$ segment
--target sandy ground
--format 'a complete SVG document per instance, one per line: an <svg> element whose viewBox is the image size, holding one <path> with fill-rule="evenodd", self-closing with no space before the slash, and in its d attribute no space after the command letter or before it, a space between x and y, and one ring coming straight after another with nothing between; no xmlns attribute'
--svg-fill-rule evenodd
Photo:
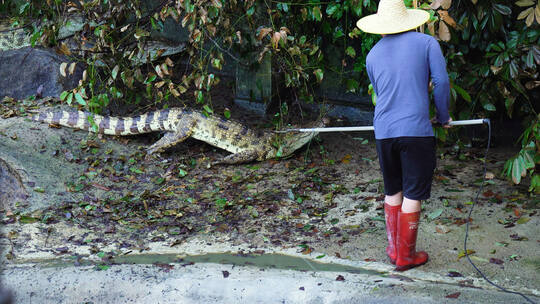
<svg viewBox="0 0 540 304"><path fill-rule="evenodd" d="M13 202L2 213L2 264L10 269L18 264L56 262L76 266L89 263L105 269L116 264L116 257L145 254L202 254L209 252L240 250L244 252L288 252L323 262L327 259L355 262L365 268L387 272L393 270L383 251L386 245L383 208L383 186L373 141L362 133L325 134L289 159L234 166L207 167L208 161L227 153L191 139L157 159L145 160L139 147L148 145L154 137L146 136L131 138L91 138L94 144L78 144L88 138L86 133L33 125L35 132L50 132L61 135L62 140L40 143L42 154L74 166L71 176L58 177L54 200L46 200L49 189L45 189L41 202L47 202L39 208ZM481 193L470 222L469 243L472 261L491 279L512 290L539 295L540 277L539 198L527 192L524 186L514 186L499 176L505 161L514 151L494 148L488 156L488 172L493 173ZM486 286L463 255L463 244L468 213L482 177L483 149L466 147L446 147L438 150L438 161L431 198L423 203L422 220L419 231L418 249L425 249L430 255L429 263L415 270L434 281L449 279L456 284ZM192 253L187 245L194 242L201 244ZM12 140L13 135L5 130L2 140ZM42 189L34 189L33 197L42 194ZM30 123L17 120L17 124L29 127ZM21 132L17 140L25 142Z"/></svg>

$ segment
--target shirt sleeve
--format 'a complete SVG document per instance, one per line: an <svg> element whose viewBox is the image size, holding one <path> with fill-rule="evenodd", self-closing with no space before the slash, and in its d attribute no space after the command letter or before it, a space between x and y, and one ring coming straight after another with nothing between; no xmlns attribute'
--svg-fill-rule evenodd
<svg viewBox="0 0 540 304"><path fill-rule="evenodd" d="M450 118L448 110L450 97L450 84L446 67L446 63L439 44L433 37L429 41L428 57L431 77L434 87L433 93L436 110L436 118L439 123L444 124L448 122Z"/></svg>
<svg viewBox="0 0 540 304"><path fill-rule="evenodd" d="M371 84L372 84L375 94L376 92L375 83L373 77L372 67L371 65L369 53L368 52L368 56L366 56L366 71Z"/></svg>

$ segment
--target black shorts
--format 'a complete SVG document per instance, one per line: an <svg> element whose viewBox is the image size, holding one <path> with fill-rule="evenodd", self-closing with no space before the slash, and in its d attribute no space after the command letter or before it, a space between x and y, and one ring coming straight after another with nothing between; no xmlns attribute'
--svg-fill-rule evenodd
<svg viewBox="0 0 540 304"><path fill-rule="evenodd" d="M384 181L385 194L391 196L403 190L403 196L412 200L424 200L430 197L432 179L436 163L435 147L436 143L434 137L399 137L376 140L376 144L379 161Z"/></svg>

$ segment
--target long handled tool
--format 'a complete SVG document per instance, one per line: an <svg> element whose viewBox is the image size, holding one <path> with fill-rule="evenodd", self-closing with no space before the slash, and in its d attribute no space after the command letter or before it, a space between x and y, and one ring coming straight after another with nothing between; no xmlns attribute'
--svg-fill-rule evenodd
<svg viewBox="0 0 540 304"><path fill-rule="evenodd" d="M337 127L315 128L305 128L287 129L274 132L278 133L299 132L307 133L314 132L341 132L364 131L373 131L375 127L371 126L359 126L355 127ZM463 120L453 121L448 124L454 126L476 125L483 124L489 124L489 119L476 119L472 120Z"/></svg>

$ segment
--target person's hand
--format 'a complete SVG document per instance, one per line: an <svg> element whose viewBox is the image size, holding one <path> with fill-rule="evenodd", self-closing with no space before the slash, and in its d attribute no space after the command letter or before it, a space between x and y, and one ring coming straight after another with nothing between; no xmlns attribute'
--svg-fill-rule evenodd
<svg viewBox="0 0 540 304"><path fill-rule="evenodd" d="M446 123L442 124L439 123L436 117L435 117L431 119L431 122L433 126L440 126L446 129L448 129L452 127L449 123L453 121L451 117Z"/></svg>
<svg viewBox="0 0 540 304"><path fill-rule="evenodd" d="M449 118L449 119L446 123L442 125L443 128L448 129L452 127L450 124L453 120L451 119L453 118Z"/></svg>

